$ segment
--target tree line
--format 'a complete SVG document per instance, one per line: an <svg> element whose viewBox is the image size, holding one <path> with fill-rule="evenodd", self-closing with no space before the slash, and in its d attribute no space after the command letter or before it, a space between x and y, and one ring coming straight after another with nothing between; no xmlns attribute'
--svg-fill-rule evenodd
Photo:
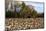
<svg viewBox="0 0 46 31"><path fill-rule="evenodd" d="M5 12L6 19L7 18L33 18L40 17L44 17L44 13L38 14L36 10L34 9L32 9L25 5L24 1L20 6L19 4L19 8L21 5L21 9L20 12L16 12L16 8L14 12L8 11ZM15 4L15 6L16 6L16 5Z"/></svg>

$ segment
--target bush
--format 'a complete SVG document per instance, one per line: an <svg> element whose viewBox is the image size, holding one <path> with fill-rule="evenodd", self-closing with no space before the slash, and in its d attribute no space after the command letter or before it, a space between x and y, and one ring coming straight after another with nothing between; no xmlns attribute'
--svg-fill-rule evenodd
<svg viewBox="0 0 46 31"><path fill-rule="evenodd" d="M15 17L15 13L10 11L6 11L6 17L10 18Z"/></svg>

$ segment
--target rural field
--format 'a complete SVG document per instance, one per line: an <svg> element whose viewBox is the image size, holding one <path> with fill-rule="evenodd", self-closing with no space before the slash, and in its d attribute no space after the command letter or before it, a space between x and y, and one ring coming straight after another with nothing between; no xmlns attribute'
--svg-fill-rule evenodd
<svg viewBox="0 0 46 31"><path fill-rule="evenodd" d="M15 1L11 0L5 0L5 31L12 31L21 30L25 30L38 29L43 29L44 27L44 7L43 9L44 5L43 7L44 3L42 2L38 2L26 1L17 1L13 0Z"/></svg>
<svg viewBox="0 0 46 31"><path fill-rule="evenodd" d="M6 30L23 30L34 29L43 29L44 27L44 18L6 18L5 21L5 26Z"/></svg>

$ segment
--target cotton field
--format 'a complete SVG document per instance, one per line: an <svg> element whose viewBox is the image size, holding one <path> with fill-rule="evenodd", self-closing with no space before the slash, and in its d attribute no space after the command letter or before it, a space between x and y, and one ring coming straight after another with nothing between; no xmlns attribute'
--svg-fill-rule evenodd
<svg viewBox="0 0 46 31"><path fill-rule="evenodd" d="M6 18L5 22L5 26L6 30L23 30L34 29L40 29L44 28L44 18Z"/></svg>

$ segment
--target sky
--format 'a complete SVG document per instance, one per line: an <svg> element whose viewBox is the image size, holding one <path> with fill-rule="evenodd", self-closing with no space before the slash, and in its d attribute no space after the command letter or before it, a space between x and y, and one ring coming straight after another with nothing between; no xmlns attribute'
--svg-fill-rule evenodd
<svg viewBox="0 0 46 31"><path fill-rule="evenodd" d="M43 3L36 2L32 2L28 1L28 3L26 0L25 4L27 5L31 5L35 7L34 8L38 13L42 13L44 10L43 11L44 7L43 9Z"/></svg>
<svg viewBox="0 0 46 31"><path fill-rule="evenodd" d="M12 0L15 1L28 1L39 2L44 2L44 0Z"/></svg>
<svg viewBox="0 0 46 31"><path fill-rule="evenodd" d="M17 1L27 1L29 2L24 2L28 5L33 5L35 9L38 13L42 13L44 11L43 8L44 10L43 6L43 2L45 1L41 0L14 0ZM36 3L39 2L41 3ZM31 3L31 1L32 1L32 2ZM34 2L34 3L33 4L33 2Z"/></svg>

